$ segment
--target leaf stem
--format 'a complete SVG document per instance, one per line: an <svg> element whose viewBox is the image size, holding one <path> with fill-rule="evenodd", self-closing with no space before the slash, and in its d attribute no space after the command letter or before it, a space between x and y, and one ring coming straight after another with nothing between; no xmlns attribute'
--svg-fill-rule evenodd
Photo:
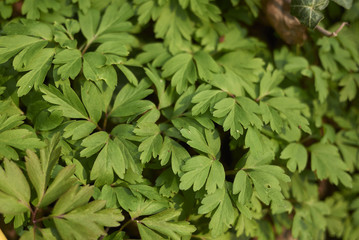
<svg viewBox="0 0 359 240"><path fill-rule="evenodd" d="M96 129L100 131L104 131L103 130L98 124L99 123L94 122L92 119L88 118L87 117L87 121L88 121L96 125Z"/></svg>
<svg viewBox="0 0 359 240"><path fill-rule="evenodd" d="M106 130L108 118L108 115L106 111L104 120L103 125L103 129Z"/></svg>
<svg viewBox="0 0 359 240"><path fill-rule="evenodd" d="M236 173L240 170L227 170L226 172L225 170L225 175L228 176L229 175L233 175L238 174Z"/></svg>
<svg viewBox="0 0 359 240"><path fill-rule="evenodd" d="M121 226L119 230L120 232L128 225L136 219L131 219L133 218L129 219L126 223Z"/></svg>
<svg viewBox="0 0 359 240"><path fill-rule="evenodd" d="M36 237L36 232L37 226L36 222L37 224L36 216L39 209L38 207L34 207L36 208L33 210L31 210L31 221L33 225L33 236L35 240Z"/></svg>
<svg viewBox="0 0 359 240"><path fill-rule="evenodd" d="M38 219L35 219L36 224L38 222L39 222L43 221L47 219L51 218L51 216L45 216L47 217L42 217Z"/></svg>
<svg viewBox="0 0 359 240"><path fill-rule="evenodd" d="M93 42L96 40L97 36L98 35L94 35L92 38L92 39L89 40L84 48L81 53L83 55L84 55Z"/></svg>
<svg viewBox="0 0 359 240"><path fill-rule="evenodd" d="M343 26L349 25L349 23L347 22L343 22L340 26L335 32L331 32L318 25L315 28L317 31L328 37L336 37L340 31L345 27Z"/></svg>

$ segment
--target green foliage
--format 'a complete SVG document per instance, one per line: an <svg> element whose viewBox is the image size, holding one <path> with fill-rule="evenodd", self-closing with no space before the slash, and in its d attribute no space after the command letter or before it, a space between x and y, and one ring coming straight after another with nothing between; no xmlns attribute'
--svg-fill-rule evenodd
<svg viewBox="0 0 359 240"><path fill-rule="evenodd" d="M347 0L292 0L290 12L308 27L308 39L303 46L286 46L274 35L268 36L268 26L263 26L262 1L165 0L105 1L79 0L5 0L0 2L0 211L6 224L10 222L20 239L267 239L289 236L297 239L320 240L327 236L351 240L359 239L359 113L358 109L359 65L359 2ZM350 28L344 28L337 37L329 38L312 31L318 24L329 25L339 20L350 21Z"/></svg>
<svg viewBox="0 0 359 240"><path fill-rule="evenodd" d="M353 1L354 0L293 0L291 3L291 14L299 19L300 22L306 26L312 29L313 29L318 25L320 21L324 19L324 16L322 12L328 5L330 1L334 1L335 2L339 5L347 9L350 9L352 5Z"/></svg>

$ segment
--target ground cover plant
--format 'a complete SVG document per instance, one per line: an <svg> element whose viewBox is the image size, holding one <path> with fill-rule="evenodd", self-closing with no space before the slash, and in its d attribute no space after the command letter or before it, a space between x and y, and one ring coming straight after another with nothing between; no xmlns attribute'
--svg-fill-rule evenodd
<svg viewBox="0 0 359 240"><path fill-rule="evenodd" d="M129 239L326 239L359 240L359 98L357 93L359 84L359 1L343 0L243 0L100 0L0 0L0 199L1 227L10 239Z"/></svg>

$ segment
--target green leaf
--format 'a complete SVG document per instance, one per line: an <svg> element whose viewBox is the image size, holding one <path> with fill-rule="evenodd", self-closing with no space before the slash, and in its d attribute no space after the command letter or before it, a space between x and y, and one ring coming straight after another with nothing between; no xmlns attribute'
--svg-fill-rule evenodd
<svg viewBox="0 0 359 240"><path fill-rule="evenodd" d="M261 112L257 104L249 99L245 97L238 97L237 100L232 98L227 98L223 99L217 103L214 107L216 109L213 113L214 117L224 118L223 129L226 131L230 130L231 135L237 140L243 132L243 127L247 129L250 125L254 125L258 128L262 126L262 120L255 114Z"/></svg>
<svg viewBox="0 0 359 240"><path fill-rule="evenodd" d="M242 170L238 171L235 177L233 184L233 194L238 194L239 192L238 201L240 204L244 204L249 203L250 200L253 192L252 183L248 176L246 172Z"/></svg>
<svg viewBox="0 0 359 240"><path fill-rule="evenodd" d="M86 13L91 6L91 1L89 0L72 0L72 2L78 3L80 9L85 13Z"/></svg>
<svg viewBox="0 0 359 240"><path fill-rule="evenodd" d="M225 178L225 171L223 166L222 163L217 160L212 163L211 169L208 176L205 190L206 189L208 193L213 193L217 188L221 188L224 186Z"/></svg>
<svg viewBox="0 0 359 240"><path fill-rule="evenodd" d="M99 11L94 9L90 9L86 14L84 14L80 12L79 15L79 20L81 31L87 40L88 41L92 41L92 40L95 36L97 28L99 24L100 18L100 13Z"/></svg>
<svg viewBox="0 0 359 240"><path fill-rule="evenodd" d="M245 147L249 147L252 154L258 157L258 156L263 154L264 146L262 139L261 133L259 132L257 128L249 127L248 128L245 138Z"/></svg>
<svg viewBox="0 0 359 240"><path fill-rule="evenodd" d="M23 3L21 10L21 13L26 15L28 19L39 19L41 14L45 14L50 10L48 9L52 9L55 11L59 11L61 6L59 2L55 1L50 1L52 2L46 1L42 1L38 2L34 0L29 0Z"/></svg>
<svg viewBox="0 0 359 240"><path fill-rule="evenodd" d="M25 163L26 169L30 179L36 191L38 198L42 198L45 191L46 185L46 174L43 170L43 168L39 159L37 155L33 152L29 150L27 151L27 155L25 158L26 162Z"/></svg>
<svg viewBox="0 0 359 240"><path fill-rule="evenodd" d="M95 81L95 82L99 80L104 80L108 86L112 89L114 89L117 84L117 75L116 71L113 66L105 66L106 61L106 57L103 55L97 52L88 52L84 54L83 59L83 73L86 79Z"/></svg>
<svg viewBox="0 0 359 240"><path fill-rule="evenodd" d="M126 77L130 83L136 86L138 85L138 81L136 77L132 72L132 71L127 68L127 67L122 64L118 64L117 66L122 72Z"/></svg>
<svg viewBox="0 0 359 240"><path fill-rule="evenodd" d="M114 5L110 5L106 10L103 16L100 24L97 31L96 35L100 35L109 32L113 32L122 30L124 27L127 28L131 25L130 22L124 22L127 20L131 17L133 16L134 12L130 4L124 3L122 3L120 8Z"/></svg>
<svg viewBox="0 0 359 240"><path fill-rule="evenodd" d="M182 114L187 110L191 103L191 100L194 94L195 89L194 86L192 86L188 88L186 92L185 92L180 96L176 102L174 107L173 116L178 116Z"/></svg>
<svg viewBox="0 0 359 240"><path fill-rule="evenodd" d="M127 117L140 114L154 107L153 103L147 100L140 100L152 93L152 90L148 89L148 82L142 80L137 87L131 86L133 85L128 84L123 87L116 97L113 107L109 115L112 117Z"/></svg>
<svg viewBox="0 0 359 240"><path fill-rule="evenodd" d="M31 61L28 66L24 69L26 71L31 70L21 77L16 84L19 88L17 92L19 97L27 94L31 89L34 85L35 90L39 89L39 86L43 83L48 72L51 66L52 57L54 54L54 50L50 48L40 49L34 56L33 54Z"/></svg>
<svg viewBox="0 0 359 240"><path fill-rule="evenodd" d="M316 66L312 66L311 68L314 74L315 78L315 88L319 95L319 98L320 102L324 102L326 99L329 93L328 87L328 83L326 75L320 68Z"/></svg>
<svg viewBox="0 0 359 240"><path fill-rule="evenodd" d="M55 225L60 235L64 239L88 239L93 237L97 238L101 235L105 234L103 226L114 227L119 225L118 221L122 221L124 218L119 209L104 209L106 202L101 200L88 202L93 192L93 188L88 186L81 187L75 186L63 195L62 195L55 205L52 214Z"/></svg>
<svg viewBox="0 0 359 240"><path fill-rule="evenodd" d="M359 85L359 74L347 74L340 80L339 85L343 87L340 92L340 101L343 102L347 100L350 101L352 101L355 97L357 93L357 85Z"/></svg>
<svg viewBox="0 0 359 240"><path fill-rule="evenodd" d="M0 191L0 204L1 204L0 208L0 212L3 214L10 214L8 215L19 214L23 213L30 210L28 208L23 204L16 198L7 194L4 194L4 193Z"/></svg>
<svg viewBox="0 0 359 240"><path fill-rule="evenodd" d="M358 142L358 137L355 137L356 133L353 132L355 131L348 131L350 132L344 131L339 131L341 132L337 133L335 141L347 166L349 171L352 172L354 168L354 166L359 166L359 160L358 162L359 156L359 149L356 143Z"/></svg>
<svg viewBox="0 0 359 240"><path fill-rule="evenodd" d="M291 143L285 147L281 153L280 158L283 159L288 159L287 165L288 169L292 172L295 172L297 168L299 173L300 172L304 170L306 166L308 157L307 152L305 148L302 144L296 143Z"/></svg>
<svg viewBox="0 0 359 240"><path fill-rule="evenodd" d="M268 66L264 75L261 79L260 84L260 88L259 95L256 99L262 99L267 96L273 94L275 94L279 89L278 85L284 80L284 75L281 71L277 70L272 71L271 73L272 66ZM294 61L294 64L297 68L298 64L298 61ZM288 66L289 64L285 65Z"/></svg>
<svg viewBox="0 0 359 240"><path fill-rule="evenodd" d="M232 51L223 55L217 62L224 66L225 72L224 77L214 78L211 82L212 84L226 92L228 92L236 96L243 96L244 90L253 98L255 98L255 88L254 83L259 81L259 74L263 72L263 67L264 63L261 58L255 58L253 53L241 50L235 50L237 51Z"/></svg>
<svg viewBox="0 0 359 240"><path fill-rule="evenodd" d="M192 58L192 55L187 53L181 53L176 55L170 59L163 65L162 70L163 68L162 76L165 78L172 76L171 81L171 86L176 87L176 91L180 94L184 92L188 88L188 84L194 84L197 79L197 70Z"/></svg>
<svg viewBox="0 0 359 240"><path fill-rule="evenodd" d="M266 204L269 204L270 200L272 200L272 204L284 204L283 202L284 198L281 192L281 188L279 184L281 181L286 182L290 182L290 179L284 172L280 167L272 165L261 165L259 166L255 166L250 169L253 169L247 172L252 181L254 185L254 188L258 194L260 199Z"/></svg>
<svg viewBox="0 0 359 240"><path fill-rule="evenodd" d="M140 123L134 131L135 134L142 137L146 137L140 144L138 149L141 153L142 152L140 157L142 163L146 163L150 161L152 157L155 158L159 155L162 147L163 139L161 135L159 134L161 133L160 129L156 124L152 123L148 123L144 122L146 123Z"/></svg>
<svg viewBox="0 0 359 240"><path fill-rule="evenodd" d="M31 194L29 185L24 175L20 169L15 163L5 159L4 162L4 168L0 167L0 212L4 214L15 214L22 213L28 211L30 207L29 204Z"/></svg>
<svg viewBox="0 0 359 240"><path fill-rule="evenodd" d="M0 14L3 19L5 19L9 18L12 14L12 6L10 5L5 4L5 2L0 2Z"/></svg>
<svg viewBox="0 0 359 240"><path fill-rule="evenodd" d="M44 51L44 47L47 45L47 41L41 41L33 44L24 48L21 52L14 57L13 64L14 69L18 71L27 71L37 67L33 60L34 60L34 56L36 56L37 55L39 51ZM43 59L38 57L37 61L43 61Z"/></svg>
<svg viewBox="0 0 359 240"><path fill-rule="evenodd" d="M229 98L225 98L216 104L215 107L216 110L213 112L213 116L216 117L225 117L225 119L223 123L223 127L224 131L226 131L230 130L230 135L236 139L238 139L241 133L242 135L243 133L243 128L241 124L240 123L240 108L236 103L234 99Z"/></svg>
<svg viewBox="0 0 359 240"><path fill-rule="evenodd" d="M165 238L158 234L154 231L144 225L138 223L137 226L142 239L145 240L151 240L153 239L164 240Z"/></svg>
<svg viewBox="0 0 359 240"><path fill-rule="evenodd" d="M340 181L344 186L348 187L352 187L352 179L347 172L347 166L342 160L339 154L338 150L334 145L320 143L316 143L309 147L309 151L311 152L311 167L313 171L316 171L318 178L322 180L323 179L328 178L331 183L338 185Z"/></svg>
<svg viewBox="0 0 359 240"><path fill-rule="evenodd" d="M161 10L158 14L158 18L155 25L154 29L155 35L156 33L156 38L160 38L164 39L164 43L168 46L171 52L175 52L188 43L191 38L191 35L193 31L193 27L187 12L183 10L179 4L175 2L171 3L168 3L164 6L163 6Z"/></svg>
<svg viewBox="0 0 359 240"><path fill-rule="evenodd" d="M113 140L109 139L98 155L91 170L91 180L96 180L95 184L97 185L112 184L114 179L113 170L119 178L123 179L126 167L126 163L120 147Z"/></svg>
<svg viewBox="0 0 359 240"><path fill-rule="evenodd" d="M207 52L203 51L199 51L195 53L193 57L196 63L197 70L199 78L208 82L214 77L211 76L215 73L219 73L220 72L220 68L218 64L215 61Z"/></svg>
<svg viewBox="0 0 359 240"><path fill-rule="evenodd" d="M63 136L66 138L73 137L70 139L74 140L78 140L81 139L90 135L96 127L96 124L93 123L89 121L83 120L78 120L70 123L64 128L64 132Z"/></svg>
<svg viewBox="0 0 359 240"><path fill-rule="evenodd" d="M225 176L223 165L217 160L213 160L203 156L199 155L191 158L185 162L182 168L182 171L185 172L181 177L180 189L186 190L193 186L193 190L197 191L203 187L206 183L205 189L210 193L212 193L218 188L223 188L224 184Z"/></svg>
<svg viewBox="0 0 359 240"><path fill-rule="evenodd" d="M171 239L175 239L179 240L186 236L190 236L196 229L194 226L190 225L190 223L186 221L170 221L177 218L182 212L177 210L171 209L166 210L141 220L141 223L145 225L149 228L154 230L162 234L171 238Z"/></svg>
<svg viewBox="0 0 359 240"><path fill-rule="evenodd" d="M165 81L161 79L160 78L159 73L155 70L157 69L151 68L152 69L145 68L145 71L149 79L152 81L156 88L159 102L158 110L169 106L174 102L175 94L175 89L169 86L165 90L166 85Z"/></svg>
<svg viewBox="0 0 359 240"><path fill-rule="evenodd" d="M311 134L311 130L309 127L309 123L307 119L307 118L302 115L302 111L304 111L306 107L307 106L297 99L292 97L274 97L267 100L264 102L267 104L279 113L283 113L286 117L286 121L292 129L293 128L299 128L308 133Z"/></svg>
<svg viewBox="0 0 359 240"><path fill-rule="evenodd" d="M140 184L131 184L133 185L128 185L128 187L132 192L134 195L138 197L143 196L149 199L160 200L162 199L161 195L158 193L157 189L151 186Z"/></svg>
<svg viewBox="0 0 359 240"><path fill-rule="evenodd" d="M317 238L321 236L326 228L327 223L326 219L330 212L330 210L327 205L323 202L316 201L303 206L298 209L293 219L293 225L292 229L293 237L297 238L299 237L303 239L313 239L313 236Z"/></svg>
<svg viewBox="0 0 359 240"><path fill-rule="evenodd" d="M195 103L195 107L194 105L192 109L192 114L195 115L204 114L207 110L209 108L213 108L213 107L217 101L218 102L222 99L226 97L226 93L222 91L218 90L205 90L196 94L192 99L192 103Z"/></svg>
<svg viewBox="0 0 359 240"><path fill-rule="evenodd" d="M25 116L16 114L8 117L4 114L2 114L0 118L0 124L1 122L0 129L1 133L2 131L9 130L16 127L21 125L22 124L24 119L25 119Z"/></svg>
<svg viewBox="0 0 359 240"><path fill-rule="evenodd" d="M159 155L159 160L161 161L161 165L163 166L167 164L170 158L171 160L171 165L173 172L173 173L178 174L181 172L181 167L184 161L185 161L190 158L190 156L186 149L183 147L177 142L170 138L166 136L165 135L164 140Z"/></svg>
<svg viewBox="0 0 359 240"><path fill-rule="evenodd" d="M66 49L56 54L54 58L53 63L54 64L60 65L57 71L57 73L62 76L60 77L63 79L69 79L67 78L75 79L78 74L80 73L82 66L82 56L80 51L76 49Z"/></svg>
<svg viewBox="0 0 359 240"><path fill-rule="evenodd" d="M166 170L160 174L156 180L156 186L159 187L160 187L159 192L162 196L169 197L173 197L179 190L179 178L175 175L174 174L171 169L168 169Z"/></svg>
<svg viewBox="0 0 359 240"><path fill-rule="evenodd" d="M266 125L267 124L269 123L272 130L278 132L276 133L281 133L283 129L284 124L279 112L274 109L274 108L263 101L261 101L259 105L261 110L263 121Z"/></svg>
<svg viewBox="0 0 359 240"><path fill-rule="evenodd" d="M127 56L129 53L126 47L126 45L122 45L115 41L109 41L101 44L95 51L105 55L106 54L112 54L122 56ZM120 63L119 65L121 65Z"/></svg>
<svg viewBox="0 0 359 240"><path fill-rule="evenodd" d="M212 158L216 158L217 155L220 149L220 141L219 136L217 131L213 131L206 129L205 130L205 136L198 130L194 127L191 126L187 129L183 129L180 131L183 136L188 139L187 144L196 149L204 153L205 153L209 154Z"/></svg>
<svg viewBox="0 0 359 240"><path fill-rule="evenodd" d="M54 40L59 43L61 47L66 48L74 49L77 48L77 41L78 40L74 39L74 34L78 33L80 30L79 22L73 19L66 19L65 22L65 26L57 22L54 23Z"/></svg>
<svg viewBox="0 0 359 240"><path fill-rule="evenodd" d="M85 53L83 57L83 72L86 79L95 81L99 79L98 74L99 76L99 69L105 65L106 59L103 55L97 52L87 52L89 53Z"/></svg>
<svg viewBox="0 0 359 240"><path fill-rule="evenodd" d="M1 132L0 133L0 154L4 155L4 156L9 154L17 159L18 158L17 154L10 148L16 148L21 150L30 149L41 148L45 146L45 144L38 139L33 133L26 129L10 129L12 130L8 130Z"/></svg>
<svg viewBox="0 0 359 240"><path fill-rule="evenodd" d="M56 203L52 212L52 216L59 216L77 208L83 205L87 204L93 193L93 186L89 186L79 187L78 185L74 185L76 186L71 187L66 193L62 195Z"/></svg>
<svg viewBox="0 0 359 240"><path fill-rule="evenodd" d="M293 0L291 3L291 14L299 19L300 22L306 26L312 29L314 29L323 18L324 18L322 13L320 11L324 10L327 6L329 2L328 0Z"/></svg>
<svg viewBox="0 0 359 240"><path fill-rule="evenodd" d="M331 0L337 3L339 5L347 9L350 9L352 7L353 1L354 0Z"/></svg>
<svg viewBox="0 0 359 240"><path fill-rule="evenodd" d="M153 67L158 67L163 66L163 65L171 56L164 44L160 43L150 43L143 46L143 52L136 56L136 60L140 62L142 64L152 62Z"/></svg>
<svg viewBox="0 0 359 240"><path fill-rule="evenodd" d="M209 223L209 229L211 229L211 235L214 237L218 237L222 235L226 231L230 228L234 221L234 209L230 198L225 188L221 188L216 190L215 192L204 197L201 203L203 204L199 207L198 212L200 214L204 214L211 213L211 219Z"/></svg>
<svg viewBox="0 0 359 240"><path fill-rule="evenodd" d="M80 156L83 157L89 157L100 151L104 145L108 142L109 138L109 134L107 132L101 131L99 132L97 132L87 137L83 140L81 144L81 145L86 148L80 152Z"/></svg>
<svg viewBox="0 0 359 240"><path fill-rule="evenodd" d="M93 83L89 81L85 81L81 87L81 98L83 103L86 108L86 109L89 114L91 120L96 123L101 119L102 113L105 109L106 108L102 93L100 91L97 86Z"/></svg>
<svg viewBox="0 0 359 240"><path fill-rule="evenodd" d="M27 137L33 139L37 144L41 144L33 135L32 133L26 130L15 129L11 130L11 129L20 125L23 123L24 116L16 114L9 117L5 115L0 115L0 135L3 139L0 140L0 157L5 157L11 159L18 160L19 157L16 151L11 147L16 147L18 143L16 140L22 139L26 142ZM16 132L17 133L22 133L22 136L17 136ZM15 137L15 139L6 139L9 137ZM24 149L21 145L16 148ZM3 102L8 104L10 102Z"/></svg>
<svg viewBox="0 0 359 240"><path fill-rule="evenodd" d="M58 173L53 181L48 187L43 197L39 203L39 207L45 207L52 203L56 200L70 188L78 181L74 178L71 178L75 172L75 165L70 165L65 167Z"/></svg>
<svg viewBox="0 0 359 240"><path fill-rule="evenodd" d="M43 97L46 101L55 105L50 109L54 110L58 110L63 112L63 116L71 118L75 118L88 119L87 113L81 101L74 90L67 85L63 85L63 93L62 93L52 85L49 86L42 86L40 89L42 93L44 93Z"/></svg>
<svg viewBox="0 0 359 240"><path fill-rule="evenodd" d="M35 37L33 37L22 35L12 35L8 36L1 36L0 39L0 64L1 64L7 61L19 52L26 47L42 41L44 41L40 39Z"/></svg>

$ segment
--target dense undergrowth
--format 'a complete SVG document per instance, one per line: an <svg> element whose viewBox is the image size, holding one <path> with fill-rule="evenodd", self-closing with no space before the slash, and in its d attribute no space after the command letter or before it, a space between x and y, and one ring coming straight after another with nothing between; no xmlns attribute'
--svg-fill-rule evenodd
<svg viewBox="0 0 359 240"><path fill-rule="evenodd" d="M357 93L359 84L359 1L337 0L292 1L292 11L308 29L290 16L284 0L224 0L112 0L1 0L0 6L0 209L5 233L27 239L207 239L323 239L327 237L349 240L359 239L359 98ZM349 22L336 37L328 37L315 30L317 24L334 32L344 22Z"/></svg>

